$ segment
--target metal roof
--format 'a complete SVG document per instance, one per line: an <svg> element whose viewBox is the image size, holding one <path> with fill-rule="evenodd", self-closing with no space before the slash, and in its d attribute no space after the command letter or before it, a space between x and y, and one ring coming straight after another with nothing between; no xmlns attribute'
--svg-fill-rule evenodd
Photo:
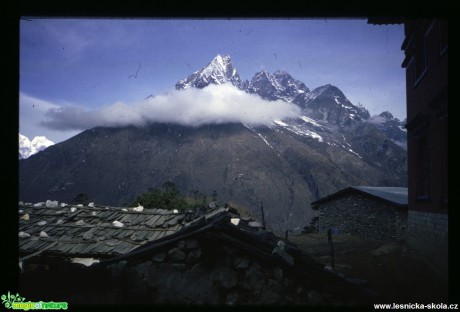
<svg viewBox="0 0 460 312"><path fill-rule="evenodd" d="M381 187L359 186L352 186L352 188L356 189L374 196L387 200L387 201L401 205L408 205L408 188L404 187Z"/></svg>
<svg viewBox="0 0 460 312"><path fill-rule="evenodd" d="M383 187L361 186L351 186L329 195L319 199L311 203L312 206L331 200L332 200L350 193L351 192L358 192L365 195L370 196L375 199L383 201L399 207L407 207L408 201L408 189L405 187Z"/></svg>

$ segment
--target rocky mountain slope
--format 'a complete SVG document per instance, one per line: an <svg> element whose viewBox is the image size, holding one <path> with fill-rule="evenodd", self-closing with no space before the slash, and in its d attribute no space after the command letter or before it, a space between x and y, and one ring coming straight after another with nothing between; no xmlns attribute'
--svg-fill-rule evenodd
<svg viewBox="0 0 460 312"><path fill-rule="evenodd" d="M215 192L218 200L247 208L254 217L260 217L260 206L264 207L267 226L278 232L290 231L299 232L313 216L309 202L351 185L388 186L406 186L406 152L398 143L404 139L403 128L394 127L389 131L384 122L376 122L363 107L353 105L337 87L328 85L311 90L285 72L278 71L273 74L259 72L250 80L242 81L228 56L217 56L211 63L175 84L177 89L204 88L211 84L229 83L246 92L256 94L267 100L281 99L298 105L302 110L297 118L274 120L271 124L257 127L238 123L232 123L191 127L168 124L151 124L145 127L101 128L89 129L66 141L55 145L36 155L20 162L20 200L33 202L51 199L70 202L78 193L86 193L94 202L110 205L122 205L130 203L139 194L151 187L159 187L166 181L172 181L183 194L192 194L197 191L210 197Z"/></svg>

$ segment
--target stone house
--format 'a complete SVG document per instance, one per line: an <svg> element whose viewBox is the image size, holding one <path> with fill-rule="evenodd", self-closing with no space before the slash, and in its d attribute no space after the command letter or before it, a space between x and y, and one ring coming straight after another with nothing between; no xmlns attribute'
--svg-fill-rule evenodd
<svg viewBox="0 0 460 312"><path fill-rule="evenodd" d="M371 239L400 239L405 238L407 225L407 188L401 187L383 187L353 186L341 190L311 203L313 209L318 211L319 215L317 227L319 232L323 233L327 232L329 228L337 228L339 233L347 233Z"/></svg>
<svg viewBox="0 0 460 312"><path fill-rule="evenodd" d="M290 242L276 236L271 232L265 230L254 220L241 218L235 209L224 207L183 212L154 209L108 207L95 205L71 207L49 201L40 205L23 204L19 206L19 230L20 292L27 295L29 300L67 301L70 306L101 304L175 304L225 304L229 305L252 304L312 305L323 304L362 304L376 300L342 276L325 268Z"/></svg>

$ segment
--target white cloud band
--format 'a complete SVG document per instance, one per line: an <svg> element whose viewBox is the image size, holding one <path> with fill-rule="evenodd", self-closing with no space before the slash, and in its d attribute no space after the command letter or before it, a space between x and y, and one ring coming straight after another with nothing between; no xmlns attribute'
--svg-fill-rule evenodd
<svg viewBox="0 0 460 312"><path fill-rule="evenodd" d="M42 125L50 129L69 130L80 130L87 129L97 126L126 126L130 125L141 126L155 122L166 122L189 126L199 126L207 124L217 124L237 122L254 125L267 124L276 119L299 116L300 108L295 105L281 101L266 101L255 95L246 93L229 84L211 85L203 89L189 89L182 91L174 91L170 94L156 96L130 105L118 102L95 111L90 111L75 107L63 107L50 109L46 114L46 118L42 121Z"/></svg>

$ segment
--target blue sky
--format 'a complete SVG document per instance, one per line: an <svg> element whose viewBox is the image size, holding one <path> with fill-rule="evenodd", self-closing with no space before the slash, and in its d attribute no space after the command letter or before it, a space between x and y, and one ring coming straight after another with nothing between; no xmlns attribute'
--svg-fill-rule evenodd
<svg viewBox="0 0 460 312"><path fill-rule="evenodd" d="M400 48L403 38L403 25L368 25L366 19L215 19L211 20L191 19L42 19L31 18L20 22L20 132L32 139L35 135L44 135L55 142L61 142L83 130L46 127L40 123L45 120L48 109L78 108L87 114L75 114L75 118L86 118L89 114L122 102L125 109L151 95L161 95L172 91L176 82L206 65L219 53L230 55L243 80L248 79L262 69L273 72L279 69L286 71L312 89L329 83L340 88L352 103L364 105L372 115L388 110L401 120L406 116L405 100L405 73L400 65L404 56Z"/></svg>

